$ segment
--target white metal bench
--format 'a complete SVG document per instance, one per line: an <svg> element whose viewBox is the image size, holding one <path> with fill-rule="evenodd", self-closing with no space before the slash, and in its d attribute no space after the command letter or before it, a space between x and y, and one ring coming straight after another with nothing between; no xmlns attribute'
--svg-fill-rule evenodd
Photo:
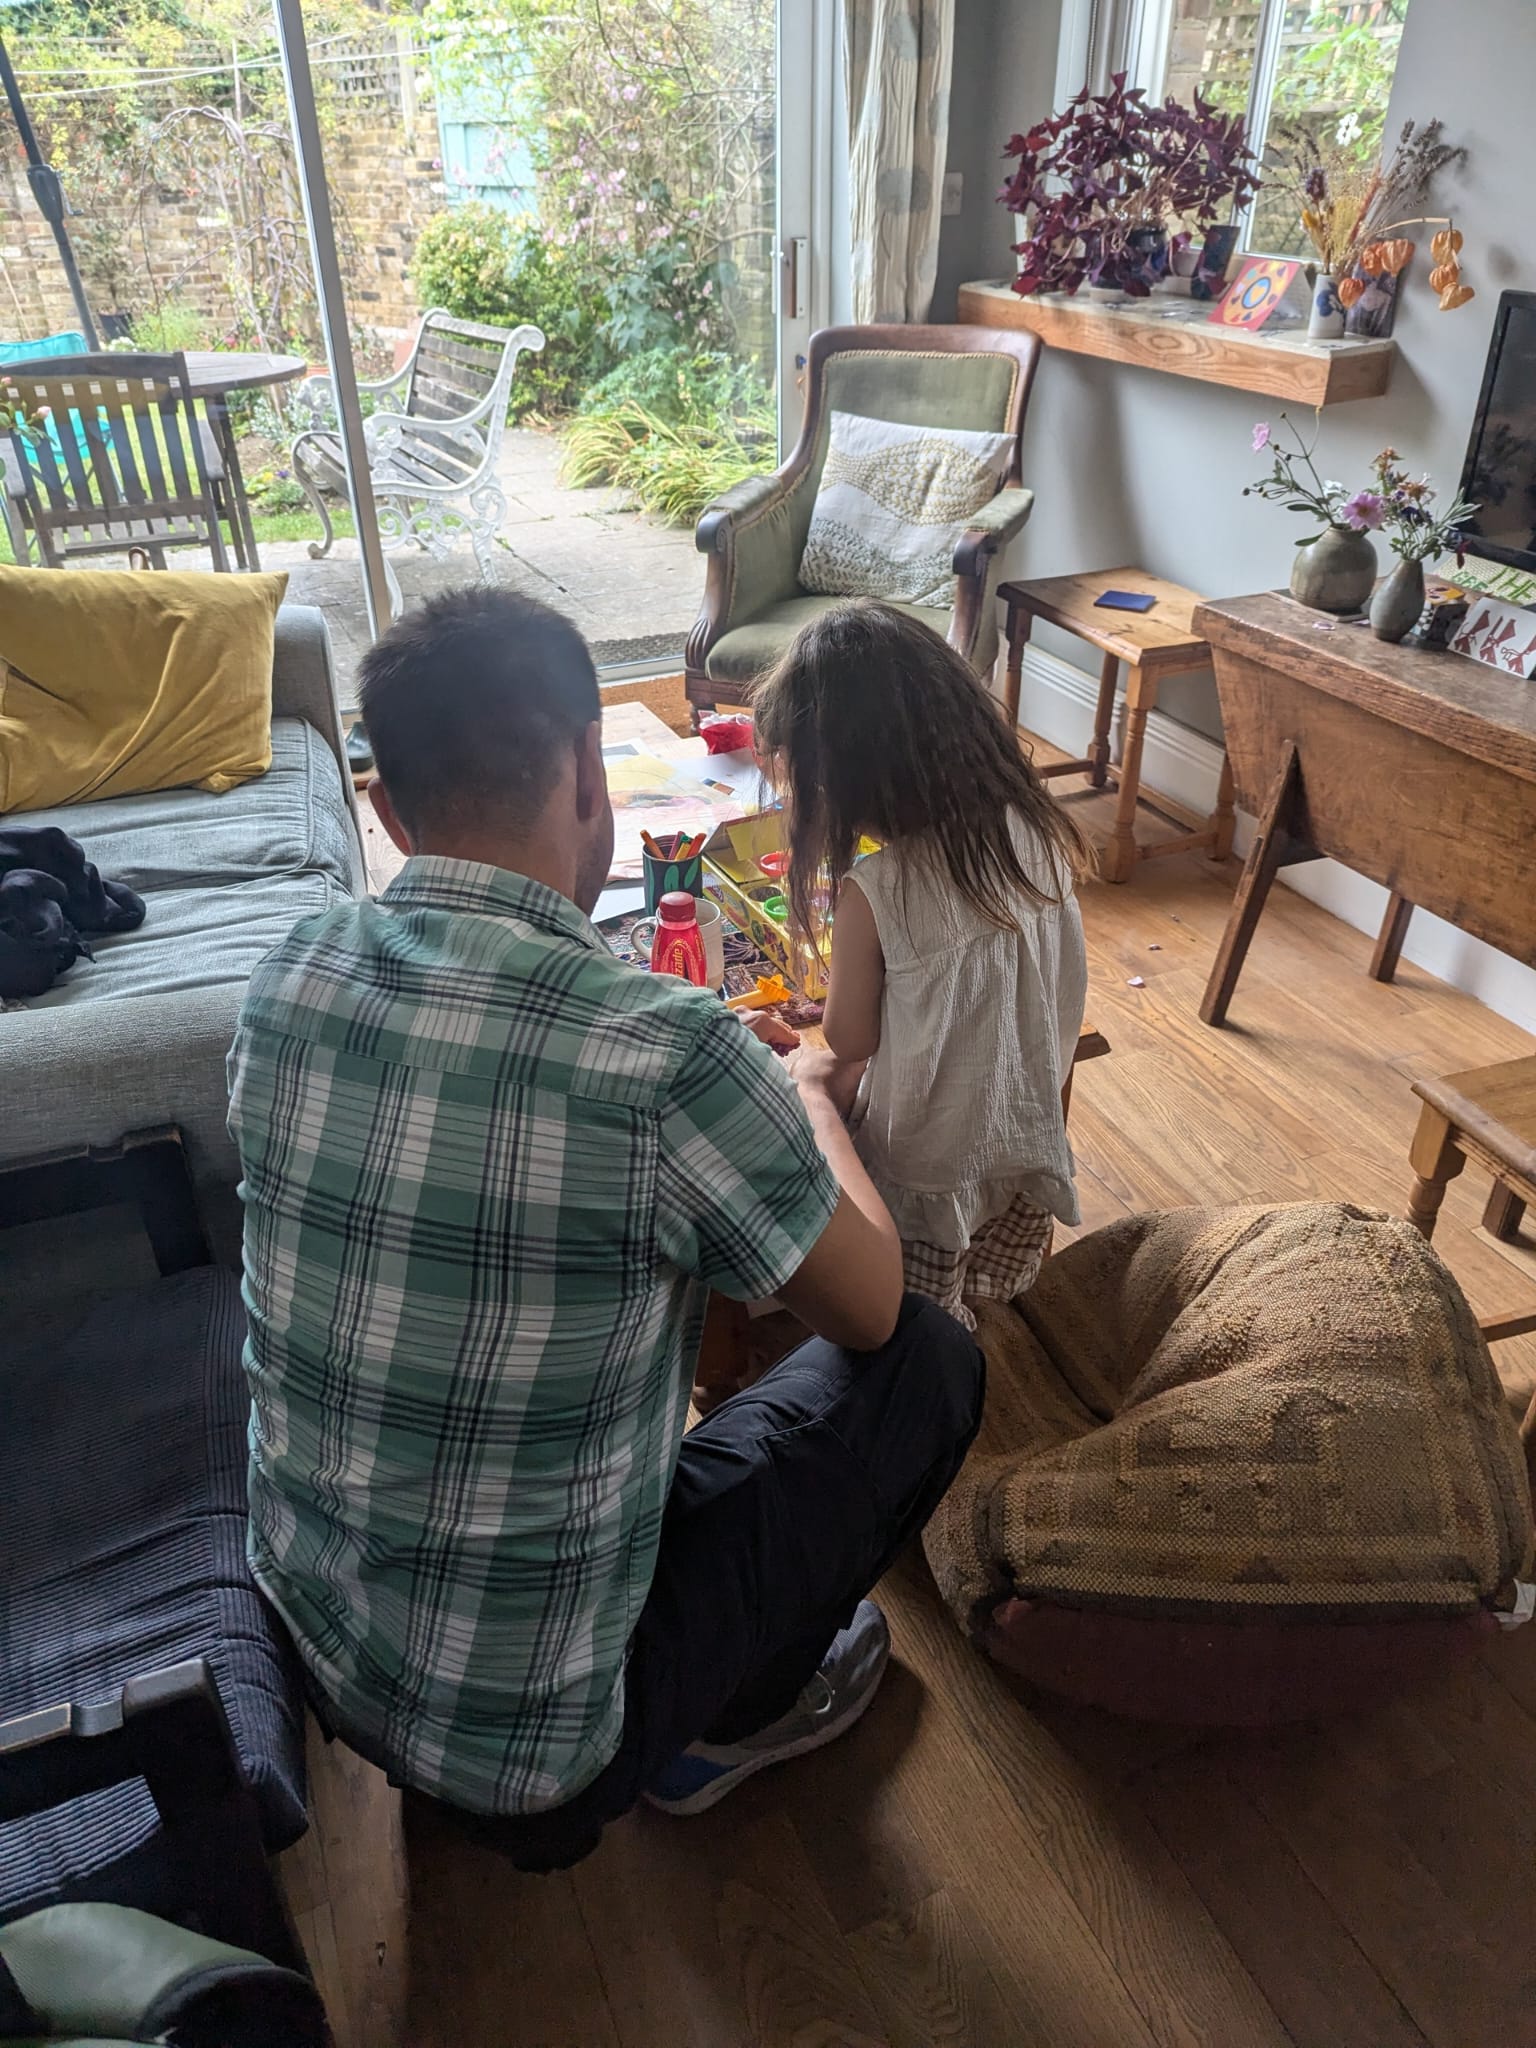
<svg viewBox="0 0 1536 2048"><path fill-rule="evenodd" d="M393 377L358 386L377 406L364 422L372 488L385 548L413 542L440 559L466 531L473 545L482 580L489 580L494 540L508 506L495 474L516 362L523 350L543 351L546 336L529 323L508 330L457 319L439 308L425 313L410 360ZM291 455L292 469L323 524L325 541L308 545L311 558L320 559L330 552L335 535L325 491L346 491L341 445L334 423L334 396L329 376L311 378L300 388L299 401L315 423L296 436ZM403 602L394 571L385 557L393 614L400 615ZM403 409L378 403L404 388Z"/></svg>

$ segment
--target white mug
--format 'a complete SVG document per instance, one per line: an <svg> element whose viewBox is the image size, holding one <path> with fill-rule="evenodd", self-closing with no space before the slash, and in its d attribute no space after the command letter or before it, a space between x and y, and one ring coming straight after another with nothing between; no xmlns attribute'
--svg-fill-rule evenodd
<svg viewBox="0 0 1536 2048"><path fill-rule="evenodd" d="M695 901L695 912L703 943L710 988L719 989L724 981L723 930L719 906L712 899L702 898ZM657 921L654 916L640 919L631 929L629 939L636 952L648 962L653 948Z"/></svg>

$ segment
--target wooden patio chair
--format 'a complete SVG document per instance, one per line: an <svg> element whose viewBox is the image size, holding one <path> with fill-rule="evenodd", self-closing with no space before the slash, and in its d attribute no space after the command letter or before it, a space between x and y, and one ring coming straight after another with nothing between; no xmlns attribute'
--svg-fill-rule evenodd
<svg viewBox="0 0 1536 2048"><path fill-rule="evenodd" d="M364 424L373 493L385 548L413 542L434 557L443 557L463 532L471 539L482 581L489 581L494 542L508 505L495 475L516 361L524 350L543 351L544 333L528 323L509 330L457 319L439 308L424 314L412 354L402 369L389 379L359 384L360 394L376 403ZM297 398L315 423L296 436L291 455L292 469L323 524L325 541L309 545L310 557L321 560L331 549L335 534L325 492L345 493L346 481L340 438L335 429L332 379L323 375L305 381ZM398 616L404 605L395 573L385 557L393 615ZM403 390L403 404L382 403Z"/></svg>
<svg viewBox="0 0 1536 2048"><path fill-rule="evenodd" d="M0 400L20 408L24 418L46 417L31 433L13 432L0 443L0 497L17 563L61 567L78 558L140 550L161 570L168 548L207 547L219 572L230 569L217 490L223 474L210 436L196 415L183 354L164 356L118 353L45 358L0 367Z"/></svg>

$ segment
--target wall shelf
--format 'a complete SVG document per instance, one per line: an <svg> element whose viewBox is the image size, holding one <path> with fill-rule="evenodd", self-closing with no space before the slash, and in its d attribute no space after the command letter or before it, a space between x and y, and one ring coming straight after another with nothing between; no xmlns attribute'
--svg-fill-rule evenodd
<svg viewBox="0 0 1536 2048"><path fill-rule="evenodd" d="M958 296L958 319L963 323L1031 331L1050 347L1111 361L1123 362L1316 408L1381 395L1387 388L1395 351L1391 339L1315 342L1295 330L1249 332L1210 325L1207 305L1161 297L1119 305L1079 298L1020 296L1002 282L962 284Z"/></svg>

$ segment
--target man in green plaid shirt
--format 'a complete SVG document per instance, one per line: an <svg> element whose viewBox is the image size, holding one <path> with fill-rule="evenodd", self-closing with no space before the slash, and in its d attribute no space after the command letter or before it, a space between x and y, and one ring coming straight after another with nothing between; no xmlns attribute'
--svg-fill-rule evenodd
<svg viewBox="0 0 1536 2048"><path fill-rule="evenodd" d="M250 1562L297 1641L324 1713L361 1753L460 1812L530 1869L570 1863L642 1794L678 1812L700 1811L756 1769L841 1734L874 1696L889 1640L867 1590L940 1499L979 1421L980 1354L943 1313L901 1295L899 1244L842 1128L836 1063L799 1053L794 1076L713 994L617 962L589 921L613 851L595 672L575 628L531 601L478 589L435 601L392 631L364 661L364 713L378 768L374 806L409 860L385 893L302 922L253 976L230 1059L231 1130L242 1154L251 1421ZM743 1300L778 1294L818 1337L684 1437L707 1288Z"/></svg>

